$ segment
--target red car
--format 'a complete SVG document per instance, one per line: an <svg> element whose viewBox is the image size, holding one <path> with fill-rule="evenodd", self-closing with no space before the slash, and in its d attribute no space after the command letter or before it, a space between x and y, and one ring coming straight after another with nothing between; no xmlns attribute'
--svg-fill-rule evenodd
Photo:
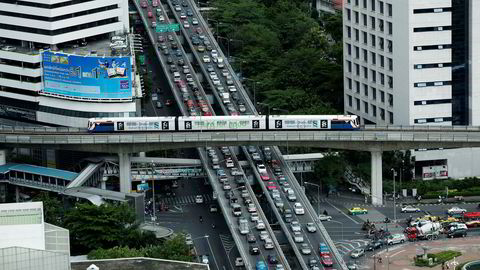
<svg viewBox="0 0 480 270"><path fill-rule="evenodd" d="M324 255L321 257L321 261L322 265L329 267L333 266L333 261L331 257L327 255Z"/></svg>
<svg viewBox="0 0 480 270"><path fill-rule="evenodd" d="M209 111L205 112L202 114L205 116L212 116L212 113Z"/></svg>
<svg viewBox="0 0 480 270"><path fill-rule="evenodd" d="M271 179L270 178L268 174L266 173L261 173L260 176L263 181L267 181Z"/></svg>
<svg viewBox="0 0 480 270"><path fill-rule="evenodd" d="M153 17L153 13L150 11L149 10L147 14L149 18L152 18Z"/></svg>
<svg viewBox="0 0 480 270"><path fill-rule="evenodd" d="M147 1L141 1L140 5L141 5L142 8L147 8L148 4Z"/></svg>
<svg viewBox="0 0 480 270"><path fill-rule="evenodd" d="M276 190L277 188L277 187L274 182L268 182L267 185L267 189L270 190Z"/></svg>
<svg viewBox="0 0 480 270"><path fill-rule="evenodd" d="M158 0L152 0L152 5L153 7L157 7L158 5Z"/></svg>
<svg viewBox="0 0 480 270"><path fill-rule="evenodd" d="M169 106L173 105L173 101L169 99L167 99L165 103L167 105L165 106Z"/></svg>

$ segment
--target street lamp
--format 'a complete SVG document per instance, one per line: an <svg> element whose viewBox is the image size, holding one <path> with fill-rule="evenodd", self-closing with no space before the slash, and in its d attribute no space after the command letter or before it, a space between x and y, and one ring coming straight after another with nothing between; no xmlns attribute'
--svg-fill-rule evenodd
<svg viewBox="0 0 480 270"><path fill-rule="evenodd" d="M391 170L393 173L393 201L394 207L393 205L394 213L394 222L396 222L396 192L395 181L395 177L397 173L396 173L395 169L392 168Z"/></svg>
<svg viewBox="0 0 480 270"><path fill-rule="evenodd" d="M151 164L152 174L152 184L153 200L153 220L155 223L156 219L156 212L155 203L156 205L155 198L155 184L154 180L155 172L153 160Z"/></svg>
<svg viewBox="0 0 480 270"><path fill-rule="evenodd" d="M308 182L304 182L305 185L312 185L317 187L317 219L320 212L320 185L313 183Z"/></svg>

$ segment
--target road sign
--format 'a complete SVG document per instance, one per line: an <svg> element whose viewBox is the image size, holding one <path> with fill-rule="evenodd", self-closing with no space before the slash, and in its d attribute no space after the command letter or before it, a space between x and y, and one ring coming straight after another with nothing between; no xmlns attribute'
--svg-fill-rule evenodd
<svg viewBox="0 0 480 270"><path fill-rule="evenodd" d="M156 32L173 32L180 31L180 25L178 24L157 24L156 28Z"/></svg>

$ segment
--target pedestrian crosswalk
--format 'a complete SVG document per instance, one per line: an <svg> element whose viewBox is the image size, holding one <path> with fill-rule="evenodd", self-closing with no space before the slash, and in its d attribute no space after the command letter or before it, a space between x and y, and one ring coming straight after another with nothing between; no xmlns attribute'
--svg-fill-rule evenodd
<svg viewBox="0 0 480 270"><path fill-rule="evenodd" d="M184 205L195 204L196 203L195 199L196 195L185 195L187 196L182 196L170 197L162 198L159 200L160 204L164 204L168 206L179 206ZM207 203L213 201L213 196L210 194L204 194L202 195L204 203Z"/></svg>
<svg viewBox="0 0 480 270"><path fill-rule="evenodd" d="M363 247L367 245L368 244L370 240L366 239L357 239L355 240L349 240L339 241L335 242L335 245L340 253L344 255L349 253L353 250L357 248Z"/></svg>
<svg viewBox="0 0 480 270"><path fill-rule="evenodd" d="M225 250L226 254L229 254L231 250L235 247L235 243L231 235L229 235L219 234L219 237L223 246Z"/></svg>

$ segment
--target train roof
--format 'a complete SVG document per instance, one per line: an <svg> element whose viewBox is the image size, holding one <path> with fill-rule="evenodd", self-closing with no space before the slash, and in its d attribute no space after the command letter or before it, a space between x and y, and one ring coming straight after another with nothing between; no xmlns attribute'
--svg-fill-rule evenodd
<svg viewBox="0 0 480 270"><path fill-rule="evenodd" d="M358 117L355 115L271 115L268 117L273 118L292 119L320 119L318 118L327 119L353 119Z"/></svg>
<svg viewBox="0 0 480 270"><path fill-rule="evenodd" d="M164 117L122 117L102 118L90 118L89 121L154 121L171 120L175 119L175 116L166 116Z"/></svg>
<svg viewBox="0 0 480 270"><path fill-rule="evenodd" d="M210 119L221 120L230 120L234 119L238 120L247 119L254 119L265 118L265 116L245 115L240 115L236 116L180 116L177 118L181 119L186 120L184 119L193 120L206 120Z"/></svg>

